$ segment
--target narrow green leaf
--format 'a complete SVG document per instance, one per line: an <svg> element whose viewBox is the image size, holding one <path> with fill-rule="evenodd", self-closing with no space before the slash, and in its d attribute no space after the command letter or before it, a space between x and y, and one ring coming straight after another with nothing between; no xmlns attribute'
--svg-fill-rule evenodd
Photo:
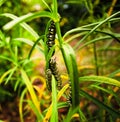
<svg viewBox="0 0 120 122"><path fill-rule="evenodd" d="M66 102L59 102L58 105L58 110L60 108L64 108L68 107L68 103Z"/></svg>
<svg viewBox="0 0 120 122"><path fill-rule="evenodd" d="M50 122L58 122L58 117L57 104L57 95L56 82L54 76L52 78L52 113L51 117Z"/></svg>
<svg viewBox="0 0 120 122"><path fill-rule="evenodd" d="M80 37L86 34L88 32L80 32L82 33L78 33L71 36L70 38L66 39L65 39L67 43L71 42L72 41L76 38Z"/></svg>
<svg viewBox="0 0 120 122"><path fill-rule="evenodd" d="M110 75L109 73L109 77L113 78L111 77L113 77L118 73L120 73L120 69L119 69L115 71L113 71Z"/></svg>
<svg viewBox="0 0 120 122"><path fill-rule="evenodd" d="M80 119L81 122L87 122L87 119L82 111L80 107L79 107L78 111Z"/></svg>
<svg viewBox="0 0 120 122"><path fill-rule="evenodd" d="M6 60L11 62L16 65L17 65L15 61L10 57L4 56L5 55L0 55L0 59Z"/></svg>
<svg viewBox="0 0 120 122"><path fill-rule="evenodd" d="M79 93L79 89L78 76L78 72L77 65L74 52L72 48L71 49L70 45L66 44L63 44L63 51L62 49L64 58L67 68L67 69L69 76L71 85L72 93L72 104L73 108L79 105L79 96L78 98Z"/></svg>
<svg viewBox="0 0 120 122"><path fill-rule="evenodd" d="M20 23L20 25L26 30L36 39L40 38L39 37L39 36L29 25L24 22ZM1 14L0 16L3 16L8 17L14 20L18 19L19 17L16 16L12 14L8 13L3 13L5 14Z"/></svg>
<svg viewBox="0 0 120 122"><path fill-rule="evenodd" d="M88 32L75 46L75 49L79 46L81 42L82 42L90 35L98 28L102 25L107 22L112 18L115 17L115 16L120 14L120 11L117 12L104 20L97 25L92 29L90 29L92 30Z"/></svg>
<svg viewBox="0 0 120 122"><path fill-rule="evenodd" d="M97 105L101 108L106 110L107 112L111 114L111 115L114 119L120 116L120 113L117 112L108 106L106 105L102 102L90 95L84 91L80 89L80 94L78 95L83 96L89 99L90 100L91 100Z"/></svg>
<svg viewBox="0 0 120 122"><path fill-rule="evenodd" d="M7 1L5 0L0 0L0 8L2 5L3 4Z"/></svg>
<svg viewBox="0 0 120 122"><path fill-rule="evenodd" d="M70 34L77 32L83 32L87 31L90 32L91 30L91 28L85 28L80 27L72 29L66 33L67 35ZM119 38L116 37L115 33L111 33L99 30L95 30L94 32L96 32L100 33L111 36L112 39L113 37L116 41L120 42ZM66 35L65 34L65 36L66 36Z"/></svg>
<svg viewBox="0 0 120 122"><path fill-rule="evenodd" d="M35 105L36 109L40 112L39 103L38 99L33 88L32 84L29 79L26 73L23 69L19 70L21 71L22 78L30 94L32 100Z"/></svg>
<svg viewBox="0 0 120 122"><path fill-rule="evenodd" d="M4 30L8 30L12 28L16 25L22 22L23 22L34 19L40 17L45 17L52 18L52 14L50 12L44 11L39 11L41 12L29 13L27 14L17 18L16 19L11 21L5 25L3 27Z"/></svg>
<svg viewBox="0 0 120 122"><path fill-rule="evenodd" d="M0 91L1 97L5 95L9 97L12 97L12 93L11 93L5 89L4 90L3 86L0 86Z"/></svg>
<svg viewBox="0 0 120 122"><path fill-rule="evenodd" d="M30 59L30 57L34 49L37 45L39 41L41 41L42 38L43 40L44 35L42 36L40 36L33 45L28 55L28 59ZM44 46L43 44L42 46ZM42 43L41 42L41 44L42 44Z"/></svg>
<svg viewBox="0 0 120 122"><path fill-rule="evenodd" d="M22 86L23 83L21 83L21 79L17 79L17 80L14 86L14 91L18 90L18 86Z"/></svg>
<svg viewBox="0 0 120 122"><path fill-rule="evenodd" d="M101 36L103 37L96 38L89 41L83 44L79 49L81 49L88 45L89 45L95 42L102 41L110 41L107 39L111 39L111 37L109 36L103 36L105 37ZM120 38L120 35L115 36L118 38Z"/></svg>
<svg viewBox="0 0 120 122"><path fill-rule="evenodd" d="M79 106L75 108L70 107L70 108L66 117L63 122L70 122L71 119L74 114L78 112L79 108Z"/></svg>
<svg viewBox="0 0 120 122"><path fill-rule="evenodd" d="M75 28L79 30L80 29L84 28L93 27L99 24L101 22L94 22L96 23L88 24L77 28ZM71 33L73 33L74 29L71 30L66 32L63 37L64 38L70 34ZM120 20L119 16L118 18L111 18L109 21L108 19L109 22L118 21Z"/></svg>
<svg viewBox="0 0 120 122"><path fill-rule="evenodd" d="M103 91L109 94L115 96L113 97L117 98L117 99L120 103L120 97L119 99L117 95L112 89L108 89L101 87L102 86L91 84L93 85L90 85L91 90L92 89L95 88Z"/></svg>
<svg viewBox="0 0 120 122"><path fill-rule="evenodd" d="M48 9L48 10L52 12L51 8L49 6L45 0L42 0L42 1L44 4Z"/></svg>
<svg viewBox="0 0 120 122"><path fill-rule="evenodd" d="M39 121L44 119L43 118L42 114L36 109L36 108L34 104L31 100L25 100L25 102L27 102L30 106L34 112L37 117L38 122L41 122ZM41 119L41 118L42 118L43 119Z"/></svg>
<svg viewBox="0 0 120 122"><path fill-rule="evenodd" d="M85 81L85 82L89 81L93 82L91 81L96 82L105 83L111 85L112 85L120 87L120 82L117 80L103 76L82 76L84 77L79 77L79 83L81 81Z"/></svg>
<svg viewBox="0 0 120 122"><path fill-rule="evenodd" d="M27 89L24 89L21 94L20 98L19 107L20 120L22 122L24 122L23 117L23 111L22 110L24 98L25 94L27 91Z"/></svg>
<svg viewBox="0 0 120 122"><path fill-rule="evenodd" d="M118 47L119 48L115 47L106 47L108 48L104 47L100 47L102 48L97 49L97 51L120 51L120 48ZM113 41L113 40L112 39L112 41Z"/></svg>
<svg viewBox="0 0 120 122"><path fill-rule="evenodd" d="M13 72L16 68L15 66L14 68L7 70L9 71L4 72L4 73L0 78L0 85L3 81L4 83L4 78L6 77Z"/></svg>
<svg viewBox="0 0 120 122"><path fill-rule="evenodd" d="M12 40L17 41L23 42L31 46L35 45L34 44L34 42L30 40L23 38L16 38ZM43 50L40 46L36 45L35 48L38 49L43 55Z"/></svg>
<svg viewBox="0 0 120 122"><path fill-rule="evenodd" d="M11 71L5 82L5 84L7 84L11 78L14 72L16 71L17 67L14 67Z"/></svg>

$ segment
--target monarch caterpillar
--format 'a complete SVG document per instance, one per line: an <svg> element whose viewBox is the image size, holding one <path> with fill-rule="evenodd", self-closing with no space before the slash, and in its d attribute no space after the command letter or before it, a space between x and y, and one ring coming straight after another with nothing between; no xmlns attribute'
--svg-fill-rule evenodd
<svg viewBox="0 0 120 122"><path fill-rule="evenodd" d="M45 73L46 78L46 82L47 88L50 92L51 90L51 85L52 77L52 73L51 69L47 69Z"/></svg>
<svg viewBox="0 0 120 122"><path fill-rule="evenodd" d="M59 90L60 90L62 85L62 81L60 75L56 64L56 60L54 59L50 59L50 63L49 61L51 72L52 70L52 73L54 76L57 82L58 91Z"/></svg>
<svg viewBox="0 0 120 122"><path fill-rule="evenodd" d="M55 24L52 20L49 28L48 31L49 29L49 31L47 35L47 39L48 39L46 43L48 46L48 51L49 51L51 47L55 44L55 35L56 31Z"/></svg>
<svg viewBox="0 0 120 122"><path fill-rule="evenodd" d="M70 106L71 106L72 102L72 93L71 89L72 91L71 86L71 82L69 80L69 92L67 97L67 101Z"/></svg>

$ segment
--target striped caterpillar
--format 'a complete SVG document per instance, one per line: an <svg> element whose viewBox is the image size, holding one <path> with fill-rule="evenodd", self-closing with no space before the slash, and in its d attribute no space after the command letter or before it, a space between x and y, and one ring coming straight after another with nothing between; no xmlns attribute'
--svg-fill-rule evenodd
<svg viewBox="0 0 120 122"><path fill-rule="evenodd" d="M57 86L59 91L61 89L62 83L60 75L56 64L57 64L55 59L50 59L49 62L49 66L47 70L46 71L46 82L48 90L51 90L51 85L52 75L54 75L56 82L57 80ZM48 53L53 46L54 46L55 42L55 36L56 32L55 23L52 21L51 21L49 29L47 36L47 40L46 43L48 47ZM52 55L53 56L55 51L54 50Z"/></svg>
<svg viewBox="0 0 120 122"><path fill-rule="evenodd" d="M72 105L72 91L71 86L71 82L69 80L69 89L67 97L67 101L70 106Z"/></svg>
<svg viewBox="0 0 120 122"><path fill-rule="evenodd" d="M46 78L46 82L47 88L50 92L52 88L51 86L52 76L52 71L49 69L47 69L45 73Z"/></svg>
<svg viewBox="0 0 120 122"><path fill-rule="evenodd" d="M60 90L62 85L62 81L60 76L59 71L57 67L56 60L55 59L51 59L49 63L50 66L49 66L52 72L52 73L54 76L57 82L58 91L59 90Z"/></svg>
<svg viewBox="0 0 120 122"><path fill-rule="evenodd" d="M55 37L56 31L55 24L52 20L49 28L48 31L49 29L49 31L47 35L47 39L48 39L46 43L48 47L48 51L50 51L51 47L53 47L55 43ZM53 52L53 54L54 54L54 53Z"/></svg>

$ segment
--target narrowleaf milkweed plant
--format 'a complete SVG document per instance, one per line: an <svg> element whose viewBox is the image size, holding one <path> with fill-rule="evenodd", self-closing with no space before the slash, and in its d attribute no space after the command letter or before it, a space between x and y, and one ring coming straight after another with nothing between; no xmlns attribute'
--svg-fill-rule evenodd
<svg viewBox="0 0 120 122"><path fill-rule="evenodd" d="M74 50L75 48L76 49L85 47L85 46L95 42L105 40L103 39L115 38L119 42L120 35L113 33L104 32L98 29L103 25L104 23L115 21L120 19L120 18L113 18L116 16L120 14L120 12L118 12L114 14L102 21L96 23L85 25L86 26L76 28L71 30L67 32L62 36L59 22L60 22L60 17L58 11L58 9L57 0L53 0L52 3L52 8L43 0L42 0L44 4L45 4L49 11L43 11L31 13L18 17L12 14L6 13L0 14L1 17L5 16L10 18L14 20L9 22L5 25L3 26L3 30L9 30L13 28L14 26L19 24L22 27L31 34L36 41L37 42L23 38L15 38L12 40L23 42L31 46L33 46L32 47L28 55L28 57L26 57L26 61L32 60L31 59L31 54L35 47L36 48L45 56L46 66L45 68L47 72L47 79L48 83L47 83L52 95L52 102L49 108L47 109L43 112L40 110L40 101L37 96L30 79L23 65L25 62L22 63L18 61L18 65L16 65L17 68L20 67L19 72L20 70L21 77L26 87L23 91L21 95L19 109L21 121L23 122L22 104L23 102L27 102L36 115L38 121L44 121L44 122L49 120L52 122L57 122L59 117L58 114L58 108L68 107L69 105L69 110L64 120L65 122L69 122L72 118L73 115L78 114L81 121L87 121L85 116L79 106L80 102L80 98L85 97L89 100L93 101L96 104L111 115L112 119L114 120L119 117L120 114L119 111L116 111L111 107L102 102L90 95L81 88L79 87L81 82L90 82L88 81L95 82L101 84L113 85L119 87L120 87L120 82L117 80L113 79L109 77L101 76L89 76L79 77L79 73L78 69ZM58 73L58 69L55 65L56 62L51 62L53 63L51 66L50 61L56 61L52 58L54 54L56 46L54 41L55 37L55 33L56 33L58 42L59 42L59 50L61 51L64 62L67 69L68 77L68 81L69 79L71 89L70 92L70 105L71 103L70 107L69 104L65 102L66 103L57 102L60 98L60 96L65 95L65 91L69 86L68 84L62 88L60 76ZM39 36L27 23L26 25L26 21L34 19L40 17L45 17L49 18L50 21L48 23L46 27L45 34ZM73 39L77 37L82 35L84 37L75 45L74 49L68 43L71 39L65 41L65 37L66 37L75 32L77 32L77 36L76 34L71 38ZM91 40L87 42L84 40L94 32L99 33L105 34L106 36ZM6 72L2 75L0 79L0 83L4 81L2 80L8 75L10 75L12 69ZM24 100L24 97L27 91L28 91L31 97L31 100ZM56 86L56 82L58 82L58 91L56 87ZM103 90L102 87L97 87L100 85L96 85L96 87ZM80 47L81 42L83 43L84 41L84 44ZM87 32L88 33L83 33L83 32ZM37 44L40 43L40 46ZM50 25L51 23L52 21L52 25Z"/></svg>

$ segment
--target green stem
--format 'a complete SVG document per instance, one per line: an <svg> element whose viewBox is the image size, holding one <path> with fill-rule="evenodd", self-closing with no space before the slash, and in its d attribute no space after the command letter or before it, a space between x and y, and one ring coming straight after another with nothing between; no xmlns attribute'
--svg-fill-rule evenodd
<svg viewBox="0 0 120 122"><path fill-rule="evenodd" d="M56 22L58 18L57 14L58 16L57 12L58 14L58 9L57 0L53 0L53 8L54 6L53 11L53 15L55 19L55 23Z"/></svg>
<svg viewBox="0 0 120 122"><path fill-rule="evenodd" d="M96 43L94 41L93 45L94 57L96 70L96 74L98 77L99 73L98 63L97 54L96 47Z"/></svg>
<svg viewBox="0 0 120 122"><path fill-rule="evenodd" d="M60 50L62 47L63 40L62 37L60 27L59 22L56 22L56 29L58 37L59 44L60 46Z"/></svg>

